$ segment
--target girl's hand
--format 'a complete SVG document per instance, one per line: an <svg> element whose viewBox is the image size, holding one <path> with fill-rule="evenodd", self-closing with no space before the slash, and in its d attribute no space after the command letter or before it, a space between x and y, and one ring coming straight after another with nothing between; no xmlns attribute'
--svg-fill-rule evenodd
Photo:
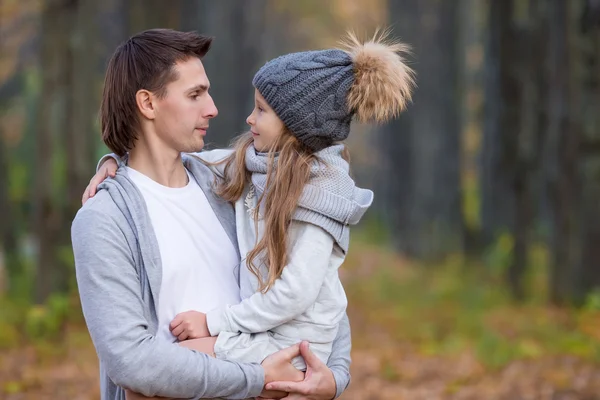
<svg viewBox="0 0 600 400"><path fill-rule="evenodd" d="M102 164L97 173L93 176L85 190L82 197L82 206L90 198L94 196L96 192L97 187L108 177L115 177L118 166L115 160L111 158L107 160Z"/></svg>
<svg viewBox="0 0 600 400"><path fill-rule="evenodd" d="M177 337L180 342L187 339L197 339L211 336L207 325L206 314L196 311L187 311L177 315L170 324L170 329L172 334Z"/></svg>

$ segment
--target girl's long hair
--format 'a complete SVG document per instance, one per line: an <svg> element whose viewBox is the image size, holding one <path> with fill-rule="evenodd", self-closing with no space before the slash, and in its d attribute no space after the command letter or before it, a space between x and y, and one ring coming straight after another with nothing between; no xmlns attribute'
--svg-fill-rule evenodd
<svg viewBox="0 0 600 400"><path fill-rule="evenodd" d="M259 284L259 290L264 293L269 290L277 279L281 276L283 269L287 263L288 247L288 233L293 214L297 206L304 186L309 181L311 166L317 159L315 153L298 141L290 132L286 130L276 140L269 149L267 158L268 162L266 185L265 189L258 199L255 217L255 228L258 238L258 222L257 218L259 208L264 214L264 233L254 248L247 254L246 263L250 271L257 277ZM247 133L238 137L234 144L234 152L225 160L224 179L217 184L216 193L225 200L235 202L242 196L245 185L250 182L251 173L246 170L245 159L246 151L253 142L252 133ZM260 272L260 262L267 267L268 275L265 281ZM277 162L275 166L275 158L277 154Z"/></svg>

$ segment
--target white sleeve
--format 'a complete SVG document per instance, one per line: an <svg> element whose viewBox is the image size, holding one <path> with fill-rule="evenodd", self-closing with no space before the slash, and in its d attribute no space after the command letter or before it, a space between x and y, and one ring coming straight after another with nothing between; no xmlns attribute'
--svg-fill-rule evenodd
<svg viewBox="0 0 600 400"><path fill-rule="evenodd" d="M316 300L325 279L333 249L334 238L321 228L308 223L293 221L290 228L291 245L290 243L288 263L284 268L281 276L266 293L257 292L237 305L230 306L212 311L207 314L207 324L211 335L216 336L222 331L254 333L267 331L291 320L305 312Z"/></svg>
<svg viewBox="0 0 600 400"><path fill-rule="evenodd" d="M216 163L221 161L231 155L235 151L230 148L228 149L218 149L210 150L194 153L188 153L191 155L197 157L206 162L211 163ZM217 165L208 165L212 172L223 178L224 174L225 163L221 163Z"/></svg>

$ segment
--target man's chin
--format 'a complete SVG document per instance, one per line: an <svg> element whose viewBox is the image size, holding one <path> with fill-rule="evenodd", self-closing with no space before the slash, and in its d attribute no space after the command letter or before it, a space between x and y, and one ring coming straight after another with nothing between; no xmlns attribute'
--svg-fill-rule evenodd
<svg viewBox="0 0 600 400"><path fill-rule="evenodd" d="M200 142L202 143L198 143L189 146L185 149L180 152L184 153L194 153L202 151L202 150L204 147L204 141Z"/></svg>

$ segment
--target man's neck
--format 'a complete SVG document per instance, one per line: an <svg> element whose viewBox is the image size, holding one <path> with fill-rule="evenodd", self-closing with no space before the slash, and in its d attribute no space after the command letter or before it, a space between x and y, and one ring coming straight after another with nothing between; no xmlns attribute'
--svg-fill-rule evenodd
<svg viewBox="0 0 600 400"><path fill-rule="evenodd" d="M138 140L134 149L129 152L128 166L145 175L160 184L167 187L176 188L187 186L188 181L188 177L182 162L180 153L171 149L166 149L162 146L151 146Z"/></svg>

